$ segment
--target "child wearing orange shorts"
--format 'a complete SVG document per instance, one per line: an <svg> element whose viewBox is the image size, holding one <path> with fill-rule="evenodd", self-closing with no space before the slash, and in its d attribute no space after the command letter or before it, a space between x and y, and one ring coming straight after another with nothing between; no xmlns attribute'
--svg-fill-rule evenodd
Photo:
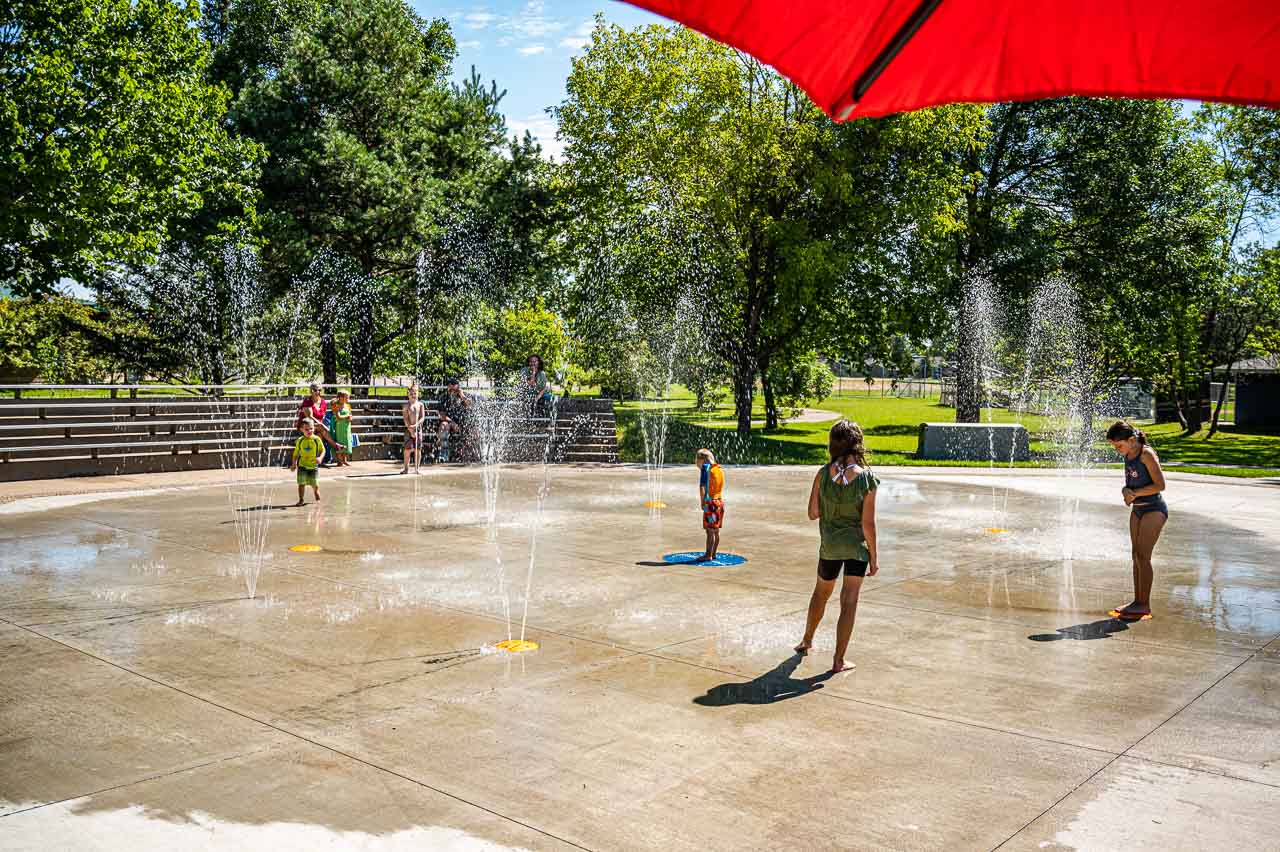
<svg viewBox="0 0 1280 852"><path fill-rule="evenodd" d="M722 469L709 449L704 448L697 451L696 462L700 471L700 483L699 488L703 519L703 527L706 533L706 546L704 554L698 557L695 562L711 561L716 558L724 516L725 507L723 498L724 476Z"/></svg>

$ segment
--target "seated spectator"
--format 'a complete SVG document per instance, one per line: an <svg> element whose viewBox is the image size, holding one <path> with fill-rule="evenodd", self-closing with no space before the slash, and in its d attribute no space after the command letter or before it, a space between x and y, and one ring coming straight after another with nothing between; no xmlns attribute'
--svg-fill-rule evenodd
<svg viewBox="0 0 1280 852"><path fill-rule="evenodd" d="M458 444L456 456L468 449L468 429L469 411L474 401L463 392L457 379L449 379L445 392L439 403L438 435L436 443L436 459L440 461L449 461L451 437L455 438Z"/></svg>
<svg viewBox="0 0 1280 852"><path fill-rule="evenodd" d="M529 417L547 416L552 398L549 381L540 356L530 354L525 367L521 368L518 390L520 399L525 402Z"/></svg>

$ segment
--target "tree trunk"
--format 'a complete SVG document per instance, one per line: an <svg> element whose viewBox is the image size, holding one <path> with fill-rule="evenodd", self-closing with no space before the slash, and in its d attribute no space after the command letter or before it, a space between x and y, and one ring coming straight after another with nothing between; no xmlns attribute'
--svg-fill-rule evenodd
<svg viewBox="0 0 1280 852"><path fill-rule="evenodd" d="M1229 363L1222 382L1221 389L1212 414L1209 431L1206 436L1206 440L1211 439L1216 433L1218 429L1219 421L1224 404L1229 391L1232 373L1231 368L1231 364Z"/></svg>
<svg viewBox="0 0 1280 852"><path fill-rule="evenodd" d="M1192 397L1193 401L1193 406L1190 420L1194 423L1194 429L1189 430L1193 433L1199 432L1203 425L1203 413L1206 401L1206 382L1197 381L1194 393Z"/></svg>
<svg viewBox="0 0 1280 852"><path fill-rule="evenodd" d="M751 429L751 420L754 396L756 372L754 362L747 358L741 358L734 363L733 370L733 385L737 426L737 432L740 437L748 437Z"/></svg>
<svg viewBox="0 0 1280 852"><path fill-rule="evenodd" d="M351 342L351 374L352 390L357 393L367 389L371 384L374 360L376 356L375 345L376 327L373 294L363 292L353 307L353 334Z"/></svg>
<svg viewBox="0 0 1280 852"><path fill-rule="evenodd" d="M768 359L763 359L760 364L760 374L762 391L764 396L766 412L766 429L779 429L779 418L772 384L768 372Z"/></svg>
<svg viewBox="0 0 1280 852"><path fill-rule="evenodd" d="M1091 382L1086 384L1079 390L1080 398L1079 414L1081 423L1080 433L1077 442L1077 449L1080 465L1088 464L1094 455L1094 444L1096 440L1095 427L1097 401L1098 397Z"/></svg>
<svg viewBox="0 0 1280 852"><path fill-rule="evenodd" d="M1200 389L1198 384L1194 394L1187 390L1185 384L1179 394L1179 414L1180 424L1186 434L1191 435L1199 431L1202 425L1200 398Z"/></svg>
<svg viewBox="0 0 1280 852"><path fill-rule="evenodd" d="M226 374L225 360L220 346L215 348L210 358L209 373L211 384L216 385L221 385L226 384L227 372ZM220 388L218 393L223 392Z"/></svg>
<svg viewBox="0 0 1280 852"><path fill-rule="evenodd" d="M333 323L322 321L320 342L323 379L325 385L336 385L338 381L338 363L336 339L333 333Z"/></svg>
<svg viewBox="0 0 1280 852"><path fill-rule="evenodd" d="M955 400L956 409L955 423L978 423L981 418L982 382L980 357L981 341L976 317L971 316L971 307L962 298L958 314L957 361Z"/></svg>

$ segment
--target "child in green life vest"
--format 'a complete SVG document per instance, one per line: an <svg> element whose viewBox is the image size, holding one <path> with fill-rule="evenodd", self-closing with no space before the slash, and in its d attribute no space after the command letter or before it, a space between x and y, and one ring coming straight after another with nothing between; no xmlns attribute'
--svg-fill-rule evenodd
<svg viewBox="0 0 1280 852"><path fill-rule="evenodd" d="M324 442L315 434L315 422L309 418L303 421L301 425L302 436L296 440L289 469L297 471L298 499L296 506L304 505L305 486L311 485L317 503L320 499L318 488L318 469L325 456Z"/></svg>
<svg viewBox="0 0 1280 852"><path fill-rule="evenodd" d="M808 518L820 522L821 541L816 584L811 597L803 639L794 649L803 655L810 650L828 600L840 575L844 574L836 634L836 644L831 672L839 672L853 666L844 661L852 632L863 577L877 574L879 568L876 536L875 501L878 479L867 466L867 452L861 427L847 420L840 420L829 431L829 461L817 473L809 495Z"/></svg>

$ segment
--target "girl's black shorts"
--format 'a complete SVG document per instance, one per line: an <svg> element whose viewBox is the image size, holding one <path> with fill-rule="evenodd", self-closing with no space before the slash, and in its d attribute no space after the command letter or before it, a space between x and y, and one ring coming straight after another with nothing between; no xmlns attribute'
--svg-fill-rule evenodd
<svg viewBox="0 0 1280 852"><path fill-rule="evenodd" d="M839 577L842 568L845 576L852 576L865 577L869 562L855 559L829 560L820 558L818 564L818 574L824 581L833 581Z"/></svg>

